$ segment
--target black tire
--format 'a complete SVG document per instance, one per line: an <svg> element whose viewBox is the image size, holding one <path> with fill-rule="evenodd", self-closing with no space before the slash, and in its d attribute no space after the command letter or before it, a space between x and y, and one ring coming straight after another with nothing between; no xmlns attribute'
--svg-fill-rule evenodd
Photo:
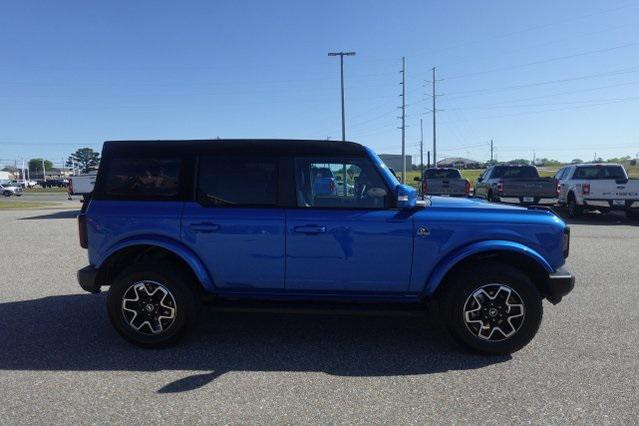
<svg viewBox="0 0 639 426"><path fill-rule="evenodd" d="M9 197L13 194L9 191L4 191L3 194L5 197Z"/></svg>
<svg viewBox="0 0 639 426"><path fill-rule="evenodd" d="M528 276L518 269L501 263L474 264L455 275L446 285L438 300L438 315L454 338L464 346L476 352L492 355L503 355L518 351L530 342L538 331L543 315L542 297ZM503 298L497 294L507 295L506 301L512 303L505 311L505 306L497 306L495 318L486 315L486 324L490 321L502 321L494 326L487 325L490 336L485 336L483 317L478 319L482 325L466 323L466 312L469 306L475 310L473 304L481 307L472 296L484 288L487 295L495 290L495 301ZM515 291L510 293L500 290L506 288ZM515 304L523 305L523 309L515 308ZM515 318L520 309L523 316ZM512 310L511 319L505 314ZM499 319L502 312L507 319ZM492 311L492 306L484 306ZM485 302L493 302L489 298ZM495 289L495 285L502 285ZM507 336L512 330L512 335ZM502 328L508 332L504 333Z"/></svg>
<svg viewBox="0 0 639 426"><path fill-rule="evenodd" d="M580 217L583 213L583 208L577 204L576 199L576 198L572 192L568 195L567 209L568 215L568 216L572 218L576 218Z"/></svg>
<svg viewBox="0 0 639 426"><path fill-rule="evenodd" d="M499 201L494 198L492 190L487 193L487 200L490 202L497 202Z"/></svg>
<svg viewBox="0 0 639 426"><path fill-rule="evenodd" d="M630 220L635 221L639 221L639 210L626 210L625 214L627 219Z"/></svg>
<svg viewBox="0 0 639 426"><path fill-rule="evenodd" d="M159 348L169 346L177 342L193 324L197 318L199 310L199 298L195 289L195 284L189 274L172 265L165 266L154 263L140 263L128 267L117 276L113 282L108 293L107 302L107 308L110 320L115 329L124 339L133 344L145 348ZM143 310L148 304L155 305L156 316L170 313L172 305L175 309L172 320L166 319L158 320L151 317L154 313L149 313L148 324L140 326L138 332L130 322L139 325L144 318L142 314L148 314ZM144 296L150 303L139 303L144 306L136 308L133 301L129 300L126 305L127 309L140 310L139 317L135 320L131 319L133 314L123 309L123 300L126 294L128 299L135 294L142 301ZM148 295L149 291L156 289L158 284L162 288L155 299ZM140 287L132 289L144 281L144 287L149 286L151 290L146 290ZM171 297L162 298L164 290L168 290ZM151 321L157 326L154 334ZM164 308L169 310L162 313L157 313ZM159 297L166 306L157 301Z"/></svg>

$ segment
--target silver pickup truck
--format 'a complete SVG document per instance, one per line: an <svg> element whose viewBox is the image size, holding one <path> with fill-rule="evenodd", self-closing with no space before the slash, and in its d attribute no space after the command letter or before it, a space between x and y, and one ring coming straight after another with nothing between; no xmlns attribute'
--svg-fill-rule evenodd
<svg viewBox="0 0 639 426"><path fill-rule="evenodd" d="M422 183L422 194L427 195L451 196L460 197L468 197L470 190L470 180L463 178L459 170L454 168L432 168L424 171L424 179Z"/></svg>
<svg viewBox="0 0 639 426"><path fill-rule="evenodd" d="M478 179L475 190L475 195L486 199L490 201L528 205L537 204L549 204L553 205L557 202L558 192L558 184L556 179L550 177L546 178L540 177L536 167L528 165L498 165L488 168Z"/></svg>

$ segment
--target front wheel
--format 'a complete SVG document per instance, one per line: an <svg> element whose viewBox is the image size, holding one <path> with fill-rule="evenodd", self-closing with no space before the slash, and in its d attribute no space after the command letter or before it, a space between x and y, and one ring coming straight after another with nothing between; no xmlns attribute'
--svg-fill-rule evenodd
<svg viewBox="0 0 639 426"><path fill-rule="evenodd" d="M5 197L9 197L13 194L9 191L4 191L3 194Z"/></svg>
<svg viewBox="0 0 639 426"><path fill-rule="evenodd" d="M539 292L529 278L518 269L499 263L492 263L473 266L459 273L448 282L440 299L439 314L441 319L456 340L465 346L477 352L494 355L514 353L530 342L538 331L543 315L542 299Z"/></svg>
<svg viewBox="0 0 639 426"><path fill-rule="evenodd" d="M165 347L174 343L184 334L187 328L196 319L198 308L198 302L190 277L179 269L171 266L163 266L156 264L142 264L129 267L116 277L110 288L107 299L107 308L110 320L118 333L126 340L140 347L151 348Z"/></svg>

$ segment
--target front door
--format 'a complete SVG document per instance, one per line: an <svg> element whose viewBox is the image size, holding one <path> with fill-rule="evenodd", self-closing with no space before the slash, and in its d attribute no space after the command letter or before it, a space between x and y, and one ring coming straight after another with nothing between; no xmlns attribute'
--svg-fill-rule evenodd
<svg viewBox="0 0 639 426"><path fill-rule="evenodd" d="M279 159L264 157L218 155L214 156L202 156L199 160L196 202L186 203L182 216L182 239L204 262L217 288L224 290L248 290L283 289L285 282L285 213L283 208L277 206Z"/></svg>
<svg viewBox="0 0 639 426"><path fill-rule="evenodd" d="M286 241L286 290L290 291L387 293L404 292L409 287L413 245L413 226L410 214L391 208L392 192L368 157L335 158L302 157L294 159L297 202L297 208L286 209L287 232Z"/></svg>

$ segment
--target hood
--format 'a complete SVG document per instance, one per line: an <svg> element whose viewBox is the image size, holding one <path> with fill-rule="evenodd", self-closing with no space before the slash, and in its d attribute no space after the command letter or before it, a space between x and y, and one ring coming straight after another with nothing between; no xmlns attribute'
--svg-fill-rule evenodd
<svg viewBox="0 0 639 426"><path fill-rule="evenodd" d="M528 210L524 207L521 207L487 202L486 200L478 198L458 198L450 197L432 196L426 198L430 200L430 206L433 208L451 208L455 209L464 208L488 209L501 210Z"/></svg>

